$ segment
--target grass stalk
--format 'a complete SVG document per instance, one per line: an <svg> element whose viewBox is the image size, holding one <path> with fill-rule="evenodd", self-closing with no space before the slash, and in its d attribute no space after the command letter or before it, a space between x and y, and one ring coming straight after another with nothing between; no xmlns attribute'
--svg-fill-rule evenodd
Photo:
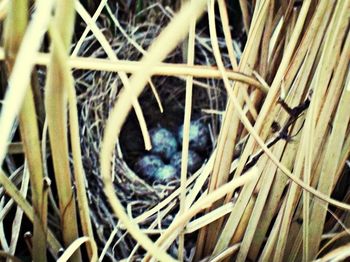
<svg viewBox="0 0 350 262"><path fill-rule="evenodd" d="M81 149L80 146L80 139L78 123L78 117L76 96L72 77L67 76L64 80L63 84L67 89L66 91L68 95L70 137L73 157L73 162L74 174L77 190L77 196L79 209L80 221L82 228L83 234L90 239L86 242L89 259L93 261L97 260L97 249L93 234L89 211L89 207L87 197L85 186L85 174L83 169ZM51 31L51 37L57 49L57 52L60 53L58 62L68 68L67 60L61 58L65 58L65 50L58 32L53 29Z"/></svg>
<svg viewBox="0 0 350 262"><path fill-rule="evenodd" d="M105 59L80 57L76 58L70 57L68 59L68 63L71 68L87 70L92 70L114 72L123 71L127 73L134 73L137 71L142 69L142 65L140 62L130 61L106 61ZM197 65L191 66L178 64L164 63L156 63L152 69L154 75L162 76L173 75L178 77L185 76L192 76L198 78L206 78L211 77L217 79L221 77L220 73L217 69L210 66ZM267 93L268 89L255 78L246 74L237 71L227 70L227 74L230 79L245 83L257 88L263 93ZM39 65L48 66L49 62L49 55L39 53L36 60L36 64ZM0 60L4 60L4 52L0 47Z"/></svg>
<svg viewBox="0 0 350 262"><path fill-rule="evenodd" d="M26 200L15 186L3 171L0 171L0 183L4 188L5 189L7 194L16 202L18 206L20 206L28 218L33 222L36 215L34 212L32 207ZM47 242L54 252L55 256L57 254L61 247L60 243L58 241L50 230L48 232L47 238Z"/></svg>
<svg viewBox="0 0 350 262"><path fill-rule="evenodd" d="M183 137L182 146L181 163L180 186L180 208L178 214L180 217L186 210L186 187L188 167L189 142L190 128L190 123L192 110L193 78L192 76L188 76L186 80L186 85L185 110L183 124ZM196 21L195 17L190 21L189 30L189 36L187 40L188 44L186 45L187 55L187 65L193 66L194 62L195 42L195 37ZM184 253L185 237L184 232L181 232L179 236L179 261L184 261L184 256L183 258Z"/></svg>
<svg viewBox="0 0 350 262"><path fill-rule="evenodd" d="M48 26L48 22L51 17L51 10L54 2L50 0L40 0L36 2L36 10L31 21L28 26L17 54L17 58L13 67L12 72L8 80L8 85L9 87L5 95L3 106L0 118L0 128L2 135L0 138L0 163L3 163L6 154L12 127L18 114L19 114L27 89L29 86L30 78L37 50L38 50Z"/></svg>
<svg viewBox="0 0 350 262"><path fill-rule="evenodd" d="M22 224L23 215L23 211L18 205L17 207L15 217L13 221L11 233L11 239L9 247L9 252L11 255L15 255L15 252L18 244L19 236ZM27 196L29 185L29 173L27 168L25 165L24 169L22 182L20 190L21 194L25 197ZM46 252L46 247L44 244L44 249ZM38 257L42 256L42 254L38 256Z"/></svg>
<svg viewBox="0 0 350 262"><path fill-rule="evenodd" d="M217 157L214 164L214 168L212 176L211 175L209 190L215 189L227 180L231 164L232 159L227 156L232 156L233 154L238 127L238 118L234 110L234 105L232 104L231 97L228 104L223 124L220 132L217 149ZM202 256L201 252L205 249L204 255L208 255L213 250L219 231L220 225L223 221L216 221L207 228L202 229L200 233L201 243L197 244L199 250L196 251L198 256ZM219 56L219 50L216 37L216 31L215 27L213 1L211 1L211 7L208 12L209 16L209 24L211 31L212 44L215 51L215 58L220 70L224 70L221 59ZM253 45L252 41L250 42L248 37L247 48L251 52L244 52L243 56L240 63L239 69L245 72L249 70L248 65L249 63L254 64L255 55L256 49L250 48L249 45ZM250 35L251 39L255 39L255 44L259 38L259 34L261 37L262 29L261 26L253 27ZM261 23L255 25L263 24L265 18L264 11L266 8L261 13L255 14ZM235 94L232 96L237 96L240 84L236 82L233 88ZM226 88L231 90L228 84L224 84L228 87ZM229 195L233 195L232 191Z"/></svg>
<svg viewBox="0 0 350 262"><path fill-rule="evenodd" d="M34 101L31 86L29 86L27 93L24 99L22 109L20 113L20 130L24 148L25 156L27 160L31 183L33 209L36 214L34 217L33 236L33 249L37 251L33 253L33 259L36 261L46 261L47 210L47 199L44 198L43 189L43 172L42 159L40 149L40 145L39 132ZM5 37L5 50L6 48L8 58L7 63L9 73L11 73L16 59L17 53L21 43L27 25L28 15L28 1L12 1L9 6L9 11L6 22Z"/></svg>
<svg viewBox="0 0 350 262"><path fill-rule="evenodd" d="M74 26L74 3L65 1L60 1L56 7L54 20L51 27L51 36L56 29L58 34L61 36L62 42L66 51L64 58L54 40L52 43L51 50L51 60L47 72L47 80L45 88L45 103L50 141L54 167L59 203L62 232L64 243L67 248L78 236L77 214L75 203L75 197L72 190L71 175L69 164L67 129L67 114L66 116L67 104L67 83L70 76L70 69L61 61L66 58ZM81 255L79 249L72 257L72 261L81 261Z"/></svg>

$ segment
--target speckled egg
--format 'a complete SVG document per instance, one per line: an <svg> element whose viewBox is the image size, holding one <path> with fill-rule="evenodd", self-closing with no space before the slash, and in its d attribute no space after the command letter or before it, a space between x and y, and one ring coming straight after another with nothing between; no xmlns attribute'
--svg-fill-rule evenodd
<svg viewBox="0 0 350 262"><path fill-rule="evenodd" d="M134 168L135 172L136 172L144 177L148 178L152 178L157 170L164 165L164 164L160 157L155 155L145 155L138 159L138 161L136 163Z"/></svg>
<svg viewBox="0 0 350 262"><path fill-rule="evenodd" d="M164 160L168 161L175 152L177 151L178 145L175 135L172 132L165 128L157 128L150 131L150 134L152 145L151 153L161 156Z"/></svg>
<svg viewBox="0 0 350 262"><path fill-rule="evenodd" d="M174 166L170 165L165 165L161 167L154 173L154 180L164 181L168 181L177 177L178 177L178 172L176 168Z"/></svg>
<svg viewBox="0 0 350 262"><path fill-rule="evenodd" d="M189 150L188 159L188 172L193 173L199 169L203 162L202 158L198 155L195 151ZM171 165L172 165L177 169L179 173L181 172L182 152L176 152L178 153L174 154L170 161Z"/></svg>
<svg viewBox="0 0 350 262"><path fill-rule="evenodd" d="M208 127L201 121L199 120L195 120L197 121L191 121L190 125L189 138L189 148L194 151L201 152L205 151L208 147L210 139ZM178 140L180 144L182 144L183 134L183 125L179 128L178 135Z"/></svg>

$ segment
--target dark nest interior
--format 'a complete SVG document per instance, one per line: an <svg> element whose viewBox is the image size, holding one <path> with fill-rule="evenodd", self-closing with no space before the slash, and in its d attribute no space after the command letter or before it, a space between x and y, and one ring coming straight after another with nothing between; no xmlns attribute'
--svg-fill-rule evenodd
<svg viewBox="0 0 350 262"><path fill-rule="evenodd" d="M112 261L126 258L133 253L135 258L145 253L123 229L115 230L119 226L118 222L110 208L103 191L103 184L99 172L99 152L105 124L111 109L117 98L122 86L119 76L115 73L78 70L74 72L78 97L78 105L81 130L81 140L84 167L87 173L88 191L92 221L99 247L99 254L109 241L112 241L106 252L105 259ZM114 174L116 194L132 217L136 217L157 204L165 197L175 190L179 184L178 178L167 183L150 182L133 171L133 167L137 159L146 153L141 132L135 113L131 111L120 135L115 151ZM169 76L154 76L151 80L159 95L163 111L162 113L156 98L149 85L140 97L139 101L149 129L161 126L173 131L177 130L183 122L185 98L185 78ZM147 49L153 40L170 20L173 14L175 6L169 6L154 1L144 5L144 9L131 16L122 5L112 6L113 13L128 36L140 45L143 49ZM195 79L193 91L192 112L191 120L202 119L210 129L211 139L211 148L215 145L217 138L222 116L220 112L225 109L226 95L221 82L214 79ZM136 61L142 57L142 53L128 40L112 21L110 14L106 13L98 21L119 59L123 60ZM207 21L205 15L196 28L196 49L195 64L206 65L214 65L214 58L211 51ZM78 55L97 58L105 58L106 54L94 37L87 37ZM235 48L239 54L244 42L242 27L233 29ZM178 46L167 58L165 62L176 63L183 63L182 47ZM179 208L177 203L169 212L167 217L163 218L159 226L167 226L173 219L173 213ZM195 243L196 235L187 235L187 240L186 256L188 259ZM158 219L156 214L140 224L141 228L147 228ZM225 45L225 41L221 38L222 55L225 62L229 67L229 61ZM176 243L169 249L170 253L176 254ZM235 12L235 5L231 5L231 11Z"/></svg>

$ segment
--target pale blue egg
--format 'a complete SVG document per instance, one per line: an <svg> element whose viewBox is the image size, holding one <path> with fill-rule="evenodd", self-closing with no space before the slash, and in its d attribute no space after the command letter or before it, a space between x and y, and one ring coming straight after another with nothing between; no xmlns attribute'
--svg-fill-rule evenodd
<svg viewBox="0 0 350 262"><path fill-rule="evenodd" d="M203 160L195 151L189 150L188 157L188 172L193 173L199 169L203 162ZM174 166L177 170L181 171L182 153L183 152L178 152L174 154L170 161L170 164Z"/></svg>
<svg viewBox="0 0 350 262"><path fill-rule="evenodd" d="M190 125L189 136L189 148L192 150L199 152L203 152L207 150L209 145L210 139L209 130L206 124L199 120L195 120L197 121L191 121ZM182 144L183 136L183 125L179 128L178 133L178 140L180 144Z"/></svg>
<svg viewBox="0 0 350 262"><path fill-rule="evenodd" d="M152 178L157 170L164 165L164 164L160 157L155 155L145 155L138 159L138 160L135 165L134 169L136 173L141 175L144 177L148 178Z"/></svg>
<svg viewBox="0 0 350 262"><path fill-rule="evenodd" d="M177 151L178 145L175 135L172 132L165 128L157 128L150 131L150 134L152 145L151 153L161 156L164 160L168 161L175 152Z"/></svg>
<svg viewBox="0 0 350 262"><path fill-rule="evenodd" d="M176 168L174 166L170 165L165 165L161 167L154 173L154 178L155 180L164 181L168 181L177 177L178 177L178 172Z"/></svg>

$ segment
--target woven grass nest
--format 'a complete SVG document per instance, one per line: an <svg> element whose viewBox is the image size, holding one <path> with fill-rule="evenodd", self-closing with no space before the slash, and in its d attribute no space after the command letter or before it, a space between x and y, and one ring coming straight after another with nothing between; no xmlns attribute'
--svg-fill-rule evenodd
<svg viewBox="0 0 350 262"><path fill-rule="evenodd" d="M93 223L102 249L108 241L110 246L106 253L106 258L117 260L127 257L134 249L136 242L123 229L115 230L118 226L118 222L110 208L103 191L103 185L100 175L99 155L105 123L122 87L121 79L114 73L107 73L92 71L82 73L76 70L75 74L80 75L77 82L78 104L81 127L81 140L84 168L88 170L87 177ZM113 161L115 191L124 206L132 217L136 217L149 210L174 192L179 187L179 177L167 183L157 181L153 183L134 171L134 163L141 156L147 154L138 121L134 111L131 111L123 128L118 142L116 146ZM149 86L139 99L149 130L161 126L175 132L183 123L185 100L185 81L184 77L160 76L151 80L158 93L156 97ZM224 109L227 98L223 90L222 84L215 79L196 81L193 93L192 118L203 120L210 129L212 138L210 144L203 160L207 161L212 148L216 141L222 118L220 111ZM162 28L159 24L166 24L168 13L159 12L157 16L158 21L144 25L123 25L124 30L137 42L142 42L142 48L147 49ZM125 40L124 36L109 39L112 47L119 54L124 54L119 58L131 61L139 59L141 54L133 44ZM140 223L141 228L147 228L159 220L163 228L171 223L178 208L178 202L174 201L168 211L160 217L157 212ZM214 62L214 58L205 45L198 43L196 48L200 50L200 56L196 57L196 63L210 65ZM85 41L83 53L89 53L89 56L98 58L106 55L101 47L90 53L90 47L96 45L96 40L92 39ZM183 60L180 46L166 58L166 61L176 63ZM153 9L145 10L144 16L154 17ZM141 247L134 251L135 258L144 252ZM207 34L199 37L203 43L209 41ZM187 249L188 259L194 244L194 240ZM113 35L109 28L104 28L104 34ZM176 243L172 248L174 256L177 244ZM106 17L105 24L111 23ZM235 48L239 48L238 41Z"/></svg>

